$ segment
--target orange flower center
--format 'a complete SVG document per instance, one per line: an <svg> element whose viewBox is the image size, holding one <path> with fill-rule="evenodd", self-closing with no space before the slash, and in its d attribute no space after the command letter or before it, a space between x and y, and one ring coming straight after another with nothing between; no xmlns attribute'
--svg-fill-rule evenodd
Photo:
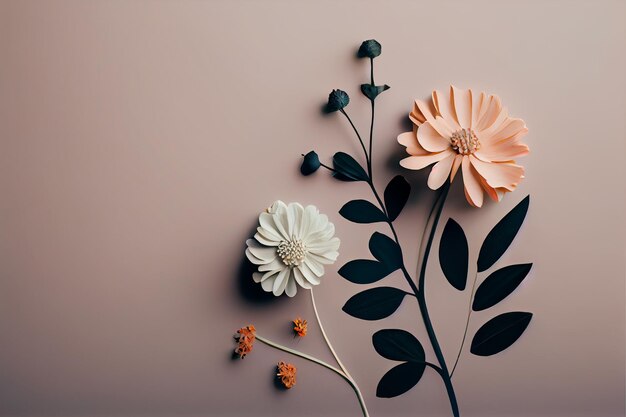
<svg viewBox="0 0 626 417"><path fill-rule="evenodd" d="M301 264L305 257L307 251L305 244L300 240L294 239L290 241L281 241L278 247L277 252L281 258L284 264L290 267L296 266Z"/></svg>
<svg viewBox="0 0 626 417"><path fill-rule="evenodd" d="M469 129L462 129L453 133L450 139L452 149L463 155L469 155L480 149L481 145L476 135L473 130Z"/></svg>

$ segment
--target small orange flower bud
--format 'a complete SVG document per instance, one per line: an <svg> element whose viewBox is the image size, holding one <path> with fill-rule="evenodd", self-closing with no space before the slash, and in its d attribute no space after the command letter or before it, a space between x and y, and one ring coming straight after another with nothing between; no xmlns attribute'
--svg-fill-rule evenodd
<svg viewBox="0 0 626 417"><path fill-rule="evenodd" d="M296 368L294 365L286 363L282 361L278 363L277 368L278 371L277 376L280 380L284 387L288 389L292 388L296 383Z"/></svg>
<svg viewBox="0 0 626 417"><path fill-rule="evenodd" d="M237 340L238 344L237 348L235 349L235 353L243 359L248 353L250 353L253 347L253 344L256 338L256 329L252 324L237 330L237 335L235 335L235 339Z"/></svg>
<svg viewBox="0 0 626 417"><path fill-rule="evenodd" d="M307 321L302 319L299 316L297 319L293 320L294 327L293 328L294 332L300 337L302 337L306 336L307 332Z"/></svg>

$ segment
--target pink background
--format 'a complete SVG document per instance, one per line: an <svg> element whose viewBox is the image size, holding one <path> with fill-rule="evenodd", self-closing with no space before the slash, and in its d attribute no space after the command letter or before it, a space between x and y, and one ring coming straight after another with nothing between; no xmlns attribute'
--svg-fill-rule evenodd
<svg viewBox="0 0 626 417"><path fill-rule="evenodd" d="M231 361L232 331L252 321L265 336L331 360L313 323L308 338L296 342L289 333L289 320L299 315L313 321L308 293L263 303L246 295L250 286L242 266L243 248L260 212L276 199L314 204L330 216L343 243L340 258L316 290L320 312L335 346L362 388L373 416L449 416L449 408L441 381L429 370L416 388L394 401L375 398L376 381L393 365L373 352L370 334L381 328L402 327L426 340L415 305L408 299L390 320L364 323L339 311L348 298L363 288L339 278L335 270L350 259L367 256L366 240L376 227L350 224L336 213L349 198L370 198L365 185L333 182L324 171L305 179L298 174L299 155L315 148L325 161L335 151L359 152L347 125L338 116L323 117L318 110L332 88L343 88L353 96L350 111L359 126L367 127L369 106L356 87L367 80L367 63L352 57L361 40L374 37L383 43L383 56L377 60L377 80L393 86L378 101L374 168L380 188L397 172L402 149L396 142L414 98L425 98L433 88L445 89L449 83L499 94L513 115L526 119L532 154L522 160L528 175L518 191L477 211L468 207L456 182L443 216L456 218L467 231L473 260L488 229L526 194L532 194L529 216L513 245L497 265L534 261L530 276L511 298L471 319L470 335L494 314L516 309L536 313L524 336L509 350L488 359L464 353L454 378L463 416L624 416L624 175L626 5L623 1L317 2L317 6L289 2L219 1L1 1L0 12L0 414L4 416L240 415L359 416L352 389L333 373L259 345L245 361ZM427 284L432 315L446 355L452 362L460 341L469 294L456 292L444 280L434 257ZM422 173L407 173L415 191L397 226L413 272L417 241L433 197ZM271 375L278 360L288 360L299 366L298 385L290 392L276 390ZM404 286L396 274L384 284Z"/></svg>

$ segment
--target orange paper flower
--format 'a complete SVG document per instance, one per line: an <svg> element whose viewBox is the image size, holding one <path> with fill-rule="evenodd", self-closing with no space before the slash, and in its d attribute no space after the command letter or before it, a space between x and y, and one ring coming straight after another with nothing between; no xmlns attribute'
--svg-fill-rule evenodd
<svg viewBox="0 0 626 417"><path fill-rule="evenodd" d="M298 336L302 337L306 336L307 332L307 321L300 318L296 318L298 319L293 320L294 327L293 328L294 331Z"/></svg>
<svg viewBox="0 0 626 417"><path fill-rule="evenodd" d="M434 163L428 179L428 186L432 189L438 189L448 180L453 180L459 168L462 170L465 193L468 202L475 207L482 207L484 192L495 201L499 201L506 192L513 191L524 177L524 167L515 164L515 159L528 154L529 148L519 140L529 131L522 119L509 117L498 96L474 93L470 90L460 90L451 85L449 95L436 90L432 94L432 101L426 102L416 100L412 111L409 116L414 125L413 131L403 133L398 136L399 143L405 146L409 156L400 162L403 167L413 170L420 170Z"/></svg>
<svg viewBox="0 0 626 417"><path fill-rule="evenodd" d="M278 363L277 368L278 371L277 376L280 380L284 387L288 389L292 388L296 383L296 368L294 365L286 363L282 361Z"/></svg>
<svg viewBox="0 0 626 417"><path fill-rule="evenodd" d="M235 353L239 355L242 359L249 353L250 353L253 347L253 344L256 338L256 330L253 325L249 325L242 328L237 331L238 334L235 337L238 343Z"/></svg>

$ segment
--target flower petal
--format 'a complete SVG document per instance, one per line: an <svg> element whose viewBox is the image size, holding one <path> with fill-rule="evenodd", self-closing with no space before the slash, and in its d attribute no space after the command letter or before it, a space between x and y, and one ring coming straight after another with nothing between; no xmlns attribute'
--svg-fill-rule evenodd
<svg viewBox="0 0 626 417"><path fill-rule="evenodd" d="M463 179L466 196L469 202L476 207L481 207L483 203L483 193L482 188L479 181L477 177L479 175L472 168L469 157L463 157L462 164Z"/></svg>
<svg viewBox="0 0 626 417"><path fill-rule="evenodd" d="M265 263L271 262L276 256L276 247L270 247L260 246L256 241L252 239L248 239L246 242L248 245L246 252L250 252L255 257L261 260Z"/></svg>
<svg viewBox="0 0 626 417"><path fill-rule="evenodd" d="M407 148L406 151L411 155L425 155L429 153L421 146L417 140L416 132L405 132L396 137L399 143Z"/></svg>
<svg viewBox="0 0 626 417"><path fill-rule="evenodd" d="M430 109L426 103L420 100L416 100L417 106L420 108L426 119L431 125L439 134L445 138L447 138L451 136L454 130L454 129L450 127L442 117L436 115L436 111L434 108Z"/></svg>
<svg viewBox="0 0 626 417"><path fill-rule="evenodd" d="M261 282L262 289L267 292L272 292L273 286L277 275L275 275Z"/></svg>
<svg viewBox="0 0 626 417"><path fill-rule="evenodd" d="M300 263L299 268L302 273L302 274L307 281L312 285L319 285L321 281L319 277L310 269L306 263Z"/></svg>
<svg viewBox="0 0 626 417"><path fill-rule="evenodd" d="M476 170L486 181L492 188L504 188L510 191L514 190L524 177L524 167L511 163L501 162L503 163L491 163L482 161L473 156L470 155L471 163Z"/></svg>
<svg viewBox="0 0 626 417"><path fill-rule="evenodd" d="M417 126L421 125L423 123L427 120L425 116L418 106L417 104L418 100L415 100L412 111L409 115L409 119Z"/></svg>
<svg viewBox="0 0 626 417"><path fill-rule="evenodd" d="M452 112L452 107L449 95L445 95L438 90L434 90L432 94L433 103L438 113L454 131L461 129L461 128Z"/></svg>
<svg viewBox="0 0 626 417"><path fill-rule="evenodd" d="M452 154L447 157L436 163L433 167L429 175L427 183L430 189L436 190L441 187L446 181L449 177L453 163L455 159L455 155Z"/></svg>
<svg viewBox="0 0 626 417"><path fill-rule="evenodd" d="M447 157L454 152L450 149L448 149L438 153L432 153L427 155L417 156L411 156L400 161L400 165L406 169L415 170L419 170L424 168Z"/></svg>
<svg viewBox="0 0 626 417"><path fill-rule="evenodd" d="M287 282L286 289L285 287L285 292L288 297L293 297L296 295L297 291L297 287L296 282L294 277L290 276Z"/></svg>
<svg viewBox="0 0 626 417"><path fill-rule="evenodd" d="M471 128L475 129L481 117L485 110L487 98L485 93L481 92L480 94L476 94L472 93L472 119Z"/></svg>
<svg viewBox="0 0 626 417"><path fill-rule="evenodd" d="M293 271L294 277L298 285L305 289L311 289L312 285L307 281L299 268L293 268Z"/></svg>
<svg viewBox="0 0 626 417"><path fill-rule="evenodd" d="M479 119L475 128L474 131L477 132L483 131L493 125L493 124L498 118L502 112L503 108L499 97L495 95L490 95L486 102L487 103L483 102L483 106L484 112Z"/></svg>
<svg viewBox="0 0 626 417"><path fill-rule="evenodd" d="M472 116L472 94L471 90L467 90L459 89L451 85L451 95L454 106L454 113L459 124L463 128L471 128Z"/></svg>
<svg viewBox="0 0 626 417"><path fill-rule="evenodd" d="M433 128L431 124L427 121L418 128L417 135L417 139L420 145L426 150L432 152L439 152L444 150L450 148L450 143L447 139L443 137Z"/></svg>
<svg viewBox="0 0 626 417"><path fill-rule="evenodd" d="M288 268L284 268L278 275L274 281L272 291L275 296L280 296L284 291L288 281L290 273L290 271Z"/></svg>
<svg viewBox="0 0 626 417"><path fill-rule="evenodd" d="M450 177L450 178L451 183L454 179L462 162L463 158L463 156L459 154L458 153L455 157L452 167Z"/></svg>

